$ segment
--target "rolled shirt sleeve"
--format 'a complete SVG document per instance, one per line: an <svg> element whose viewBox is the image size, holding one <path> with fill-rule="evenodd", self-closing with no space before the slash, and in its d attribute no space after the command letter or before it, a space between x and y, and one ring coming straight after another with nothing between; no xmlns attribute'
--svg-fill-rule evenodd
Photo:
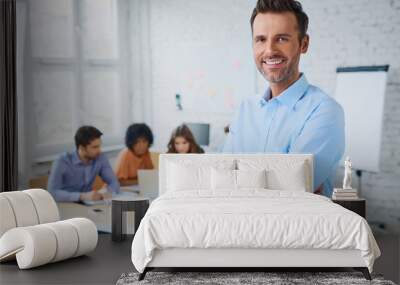
<svg viewBox="0 0 400 285"><path fill-rule="evenodd" d="M106 156L102 156L101 166L100 170L99 175L107 185L110 190L114 193L118 193L120 189L120 185L118 180L115 174L114 173L112 168Z"/></svg>

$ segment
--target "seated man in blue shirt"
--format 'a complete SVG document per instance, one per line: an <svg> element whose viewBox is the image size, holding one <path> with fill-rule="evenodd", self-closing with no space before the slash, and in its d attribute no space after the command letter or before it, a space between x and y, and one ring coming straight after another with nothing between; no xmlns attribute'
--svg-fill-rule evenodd
<svg viewBox="0 0 400 285"><path fill-rule="evenodd" d="M100 193L93 191L92 187L95 180L96 176L100 176L107 185L109 190L114 193L119 192L119 183L112 169L106 156L101 153L101 139L102 133L94 127L90 126L82 126L76 131L75 138L76 151L63 154L53 163L48 183L48 189L57 202L73 202L87 200L99 200L111 197L111 193Z"/></svg>
<svg viewBox="0 0 400 285"><path fill-rule="evenodd" d="M307 34L308 18L298 1L290 0L259 0L253 12L251 19L253 50L255 62L259 71L270 84L262 98L252 97L243 101L229 129L229 133L223 149L224 152L237 153L309 153L314 154L314 181L315 193L321 193L330 197L333 189L332 180L335 171L344 151L344 114L341 106L333 99L320 89L309 84L304 74L299 72L300 55L306 53L309 45L309 38Z"/></svg>

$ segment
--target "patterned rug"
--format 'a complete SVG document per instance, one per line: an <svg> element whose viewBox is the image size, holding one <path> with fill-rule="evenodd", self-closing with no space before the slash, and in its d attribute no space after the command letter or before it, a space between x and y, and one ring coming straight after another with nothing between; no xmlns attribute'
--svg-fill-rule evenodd
<svg viewBox="0 0 400 285"><path fill-rule="evenodd" d="M147 273L144 280L138 281L139 273L130 273L122 274L116 284L118 285L151 284L163 285L164 284L177 284L181 285L188 284L221 284L225 285L240 284L269 284L273 285L282 284L286 285L309 284L325 284L332 285L363 284L396 285L392 281L384 280L382 276L378 275L372 275L373 281L366 280L361 272L151 272Z"/></svg>

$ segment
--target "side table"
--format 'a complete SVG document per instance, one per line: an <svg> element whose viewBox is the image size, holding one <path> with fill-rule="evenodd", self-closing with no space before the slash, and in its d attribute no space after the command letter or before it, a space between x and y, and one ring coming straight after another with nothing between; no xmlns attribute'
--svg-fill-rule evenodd
<svg viewBox="0 0 400 285"><path fill-rule="evenodd" d="M343 207L356 213L362 217L365 218L366 216L366 200L361 198L357 198L359 199L349 200L341 199L343 200L337 199L332 199L333 202L342 206Z"/></svg>
<svg viewBox="0 0 400 285"><path fill-rule="evenodd" d="M142 219L144 216L149 206L150 199L145 197L124 197L122 198L116 198L112 200L112 241L120 241L125 240L126 236L123 232L123 213L129 211L135 211L135 232L136 232Z"/></svg>

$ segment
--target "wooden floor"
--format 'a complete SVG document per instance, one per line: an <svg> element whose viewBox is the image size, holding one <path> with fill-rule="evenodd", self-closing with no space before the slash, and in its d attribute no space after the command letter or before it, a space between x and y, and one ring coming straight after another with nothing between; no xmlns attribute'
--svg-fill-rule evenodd
<svg viewBox="0 0 400 285"><path fill-rule="evenodd" d="M131 237L120 243L112 242L110 234L100 234L98 245L95 251L88 255L28 270L19 270L15 262L11 262L0 264L0 285L17 284L115 284L119 277L122 273L135 271L131 262L130 253L132 238ZM377 236L376 238L382 252L383 256L376 261L375 265L374 272L383 274L385 278L393 281L399 284L399 279L400 265L399 261L400 255L400 247L399 237L389 236Z"/></svg>

